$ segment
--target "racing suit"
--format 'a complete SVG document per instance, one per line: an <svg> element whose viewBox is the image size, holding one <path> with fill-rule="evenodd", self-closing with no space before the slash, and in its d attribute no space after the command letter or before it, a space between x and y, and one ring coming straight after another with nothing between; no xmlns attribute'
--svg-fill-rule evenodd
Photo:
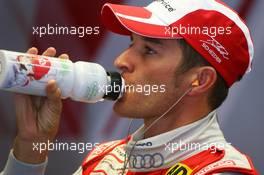
<svg viewBox="0 0 264 175"><path fill-rule="evenodd" d="M217 121L217 116L215 110L207 116L200 120L190 124L162 134L146 139L141 138L144 127L139 128L133 135L123 140L109 142L98 145L95 149L91 151L85 159L82 165L73 175L117 175L121 174L130 175L201 175L217 175L230 175L241 174L256 175L258 174L249 158L245 155L241 153L225 140ZM45 169L46 163L35 169L40 170L33 175L43 175ZM13 169L7 165L7 167L4 172L4 175L13 175ZM9 163L15 160L10 160L11 155L9 158ZM127 168L123 168L125 164ZM24 173L28 175L30 173ZM23 175L25 174L17 173Z"/></svg>

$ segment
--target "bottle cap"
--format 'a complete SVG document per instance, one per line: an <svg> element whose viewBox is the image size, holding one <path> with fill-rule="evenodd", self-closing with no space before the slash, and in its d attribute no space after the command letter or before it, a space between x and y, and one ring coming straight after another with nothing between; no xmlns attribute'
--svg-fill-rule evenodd
<svg viewBox="0 0 264 175"><path fill-rule="evenodd" d="M107 72L108 78L109 76L109 82L110 80L109 85L110 85L108 91L103 98L109 100L114 100L112 101L116 100L122 96L122 94L124 86L124 82L123 78L122 78L120 73L116 72Z"/></svg>

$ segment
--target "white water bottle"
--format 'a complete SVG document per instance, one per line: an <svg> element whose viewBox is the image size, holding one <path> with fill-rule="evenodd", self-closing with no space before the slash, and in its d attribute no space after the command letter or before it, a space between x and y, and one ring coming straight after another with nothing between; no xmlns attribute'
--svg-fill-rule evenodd
<svg viewBox="0 0 264 175"><path fill-rule="evenodd" d="M52 79L56 81L62 93L62 98L70 98L76 101L91 103L95 103L104 99L115 100L122 96L124 88L124 81L120 74L116 72L106 72L104 68L100 65L95 63L79 61L75 63L69 60L61 59L50 57L23 53L0 50L0 89L15 92L40 96L46 96L45 90L47 82Z"/></svg>

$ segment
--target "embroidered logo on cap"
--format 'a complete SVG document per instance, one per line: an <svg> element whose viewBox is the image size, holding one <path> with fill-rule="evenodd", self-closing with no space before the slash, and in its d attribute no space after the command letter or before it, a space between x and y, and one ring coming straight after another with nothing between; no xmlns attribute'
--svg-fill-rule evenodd
<svg viewBox="0 0 264 175"><path fill-rule="evenodd" d="M167 2L164 0L155 0L155 1L160 3L170 12L172 12L176 10L177 9L175 9L171 6L169 2Z"/></svg>
<svg viewBox="0 0 264 175"><path fill-rule="evenodd" d="M208 35L211 39L205 40L207 41L201 40L199 41L202 42L202 45L201 45L218 63L221 63L222 61L220 57L219 59L219 57L209 46L213 47L215 49L221 54L224 59L229 60L229 58L227 57L229 54L223 45L220 44L215 38Z"/></svg>

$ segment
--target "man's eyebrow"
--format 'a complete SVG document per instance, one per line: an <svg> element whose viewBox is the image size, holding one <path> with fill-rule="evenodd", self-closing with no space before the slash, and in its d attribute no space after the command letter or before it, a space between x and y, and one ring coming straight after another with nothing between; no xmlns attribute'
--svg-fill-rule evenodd
<svg viewBox="0 0 264 175"><path fill-rule="evenodd" d="M164 43L159 39L146 37L142 37L142 38L144 41L156 44L160 45L164 45Z"/></svg>
<svg viewBox="0 0 264 175"><path fill-rule="evenodd" d="M160 45L164 45L164 43L160 40L155 38L143 37L142 38L144 41L156 44ZM130 41L133 41L134 40L132 34L130 37Z"/></svg>

